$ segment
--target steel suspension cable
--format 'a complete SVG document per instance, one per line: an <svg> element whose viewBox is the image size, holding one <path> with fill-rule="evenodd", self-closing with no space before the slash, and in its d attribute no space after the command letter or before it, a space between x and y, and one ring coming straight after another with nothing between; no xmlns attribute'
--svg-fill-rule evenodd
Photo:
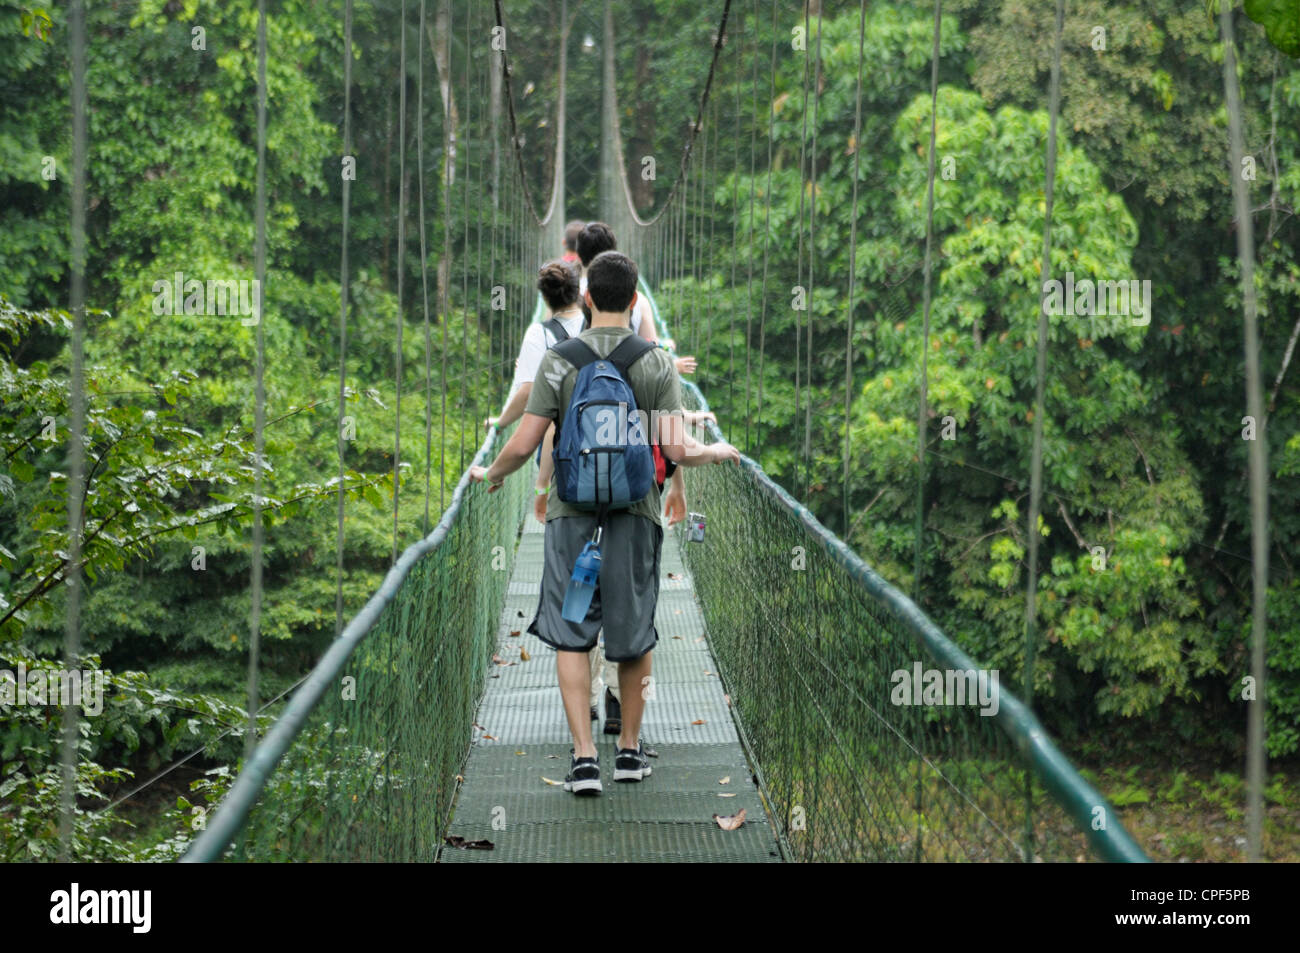
<svg viewBox="0 0 1300 953"><path fill-rule="evenodd" d="M1039 521L1042 489L1042 448L1045 411L1045 387L1048 326L1046 293L1040 296L1036 351L1036 383L1028 531L1028 573L1025 628L1025 673L1021 693L1024 704L1032 711L1034 692L1034 666L1037 647L1036 615ZM1046 151L1045 212L1041 273L1042 289L1051 279L1051 237L1056 161L1064 12L1064 0L1057 0L1054 47L1049 98L1049 129ZM1032 774L1026 773L1026 801L1025 854L1032 862L1035 836L1032 819L1033 782Z"/></svg>
<svg viewBox="0 0 1300 953"><path fill-rule="evenodd" d="M920 605L921 599L924 520L924 493L927 426L929 332L932 301L932 261L935 160L937 120L938 65L940 52L941 18L942 0L935 0L931 68L931 117L927 165L926 236L924 259L923 297L923 323L921 341L921 358L918 382L916 507L914 517L914 564L913 599Z"/></svg>
<svg viewBox="0 0 1300 953"><path fill-rule="evenodd" d="M754 257L754 221L756 190L755 174L756 164L756 140L758 101L758 52L757 41L759 24L758 9L758 0L753 0L750 35L751 69L751 105L749 187L749 215L746 248L747 269L746 288L745 376L745 453L752 455L751 431L752 341Z"/></svg>
<svg viewBox="0 0 1300 953"><path fill-rule="evenodd" d="M804 35L802 95L801 117L802 121L798 174L798 214L796 264L796 288L803 293L803 309L806 313L808 303L804 280L803 262L806 182L806 158L808 111L808 74L809 70L807 40L810 30L810 16L809 5L804 3ZM792 305L795 328L795 367L793 428L796 435L800 416L802 391L801 384L803 340L800 313L801 309ZM806 500L807 482L801 485L800 498ZM797 457L794 466L796 481L798 476L799 462Z"/></svg>
<svg viewBox="0 0 1300 953"><path fill-rule="evenodd" d="M817 179L817 150L821 81L821 71L822 7L819 5L817 17L817 41L815 58L813 123L809 203L810 207L809 230L809 284L807 294L808 308L805 312L806 338L805 354L806 366L805 378L808 389L808 398L805 404L804 465L804 497L812 484L811 473L811 408L814 393L812 376L813 326L813 304L815 288Z"/></svg>
<svg viewBox="0 0 1300 953"><path fill-rule="evenodd" d="M351 90L352 39L352 0L345 0L344 83L344 117L341 235L339 350L339 376L337 422L336 431L338 459L337 527L336 540L336 638L343 632L343 584L345 501L345 467L344 462L347 443L344 437L344 423L346 404L347 321L349 302L348 232L350 199L349 160L356 161L352 151L350 98Z"/></svg>
<svg viewBox="0 0 1300 953"><path fill-rule="evenodd" d="M757 422L755 428L755 439L760 446L763 442L762 419L764 400L766 323L768 307L768 288L770 241L771 235L770 224L772 201L772 177L775 113L774 109L775 95L777 36L776 4L773 2L771 22L772 39L767 123L768 133L765 194L764 242L760 302L760 333L757 405Z"/></svg>
<svg viewBox="0 0 1300 953"><path fill-rule="evenodd" d="M432 350L428 295L428 251L426 237L425 210L425 181L423 140L424 118L423 100L424 78L424 60L423 53L426 31L426 0L420 0L420 22L417 40L417 121L416 125L419 220L419 233L421 265L422 311L423 316L425 397L424 406L426 452L425 457L425 491L422 535L427 536L430 530L432 400L431 396L431 356Z"/></svg>
<svg viewBox="0 0 1300 953"><path fill-rule="evenodd" d="M245 739L245 759L249 757L256 745L259 701L260 622L263 593L263 551L262 486L264 466L265 389L264 384L265 353L264 330L266 255L266 188L267 82L266 78L267 28L265 0L259 0L257 42L257 162L255 206L255 279L260 292L256 326L254 491L253 498L253 533L249 651L247 687L248 699L248 729Z"/></svg>
<svg viewBox="0 0 1300 953"><path fill-rule="evenodd" d="M401 7L399 55L399 200L397 248L395 257L397 274L397 303L395 357L395 423L393 465L393 527L392 564L396 564L399 552L399 527L401 412L403 365L403 335L405 319L404 275L405 269L407 184L406 173L406 124L407 112L406 37L407 27L406 0L402 0Z"/></svg>
<svg viewBox="0 0 1300 953"><path fill-rule="evenodd" d="M843 538L848 541L850 533L850 471L853 377L853 346L856 281L856 243L859 202L860 155L862 148L862 88L865 32L865 0L860 0L858 59L855 96L854 149L849 256L849 283L846 313L843 458L842 490ZM931 166L929 187L933 188L933 165L934 151L932 146L930 156ZM927 246L932 225L932 214L928 214ZM932 114L935 107L932 89ZM928 294L927 290L926 311L928 317Z"/></svg>

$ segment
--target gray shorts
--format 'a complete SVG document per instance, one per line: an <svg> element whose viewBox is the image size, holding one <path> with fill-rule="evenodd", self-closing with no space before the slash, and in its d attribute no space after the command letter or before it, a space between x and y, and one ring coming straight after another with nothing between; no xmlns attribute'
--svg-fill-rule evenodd
<svg viewBox="0 0 1300 953"><path fill-rule="evenodd" d="M543 576L538 612L528 631L559 651L588 651L595 646L600 630L604 627L605 657L612 662L634 661L649 652L659 640L653 621L658 597L663 529L658 522L624 512L608 513L600 545L602 561L598 584L584 622L572 624L561 616L564 597L578 554L595 533L596 515L558 517L547 522L545 531Z"/></svg>

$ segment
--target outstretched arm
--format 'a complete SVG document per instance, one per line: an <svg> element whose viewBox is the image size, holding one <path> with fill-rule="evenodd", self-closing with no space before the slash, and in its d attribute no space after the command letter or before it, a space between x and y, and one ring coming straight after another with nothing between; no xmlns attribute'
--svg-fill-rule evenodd
<svg viewBox="0 0 1300 953"><path fill-rule="evenodd" d="M532 381L519 385L514 391L498 418L487 418L486 425L490 427L494 425L503 431L522 416L532 389Z"/></svg>
<svg viewBox="0 0 1300 953"><path fill-rule="evenodd" d="M489 482L489 492L493 492L503 484L505 477L519 469L533 454L543 439L551 422L550 418L525 412L519 426L489 467L474 466L469 469L472 482Z"/></svg>

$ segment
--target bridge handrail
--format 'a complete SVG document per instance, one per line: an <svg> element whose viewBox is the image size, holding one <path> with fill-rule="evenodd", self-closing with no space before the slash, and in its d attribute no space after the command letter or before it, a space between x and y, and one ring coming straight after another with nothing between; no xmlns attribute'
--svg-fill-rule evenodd
<svg viewBox="0 0 1300 953"><path fill-rule="evenodd" d="M351 655L379 619L383 610L393 599L414 566L443 543L460 512L469 483L468 467L454 490L450 503L436 526L427 536L406 548L386 575L381 586L333 642L303 683L291 696L283 712L254 751L206 827L182 858L181 862L214 862L238 834L267 782L327 690L341 674ZM494 427L488 433L470 465L479 465L486 462L501 434Z"/></svg>

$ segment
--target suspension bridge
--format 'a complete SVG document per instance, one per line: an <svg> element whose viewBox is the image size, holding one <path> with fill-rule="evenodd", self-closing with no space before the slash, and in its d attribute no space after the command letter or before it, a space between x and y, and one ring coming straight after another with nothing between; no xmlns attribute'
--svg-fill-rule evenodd
<svg viewBox="0 0 1300 953"><path fill-rule="evenodd" d="M701 467L688 473L689 508L708 514L706 541L688 543L680 527L665 537L654 663L656 694L649 702L642 737L655 756L651 778L588 800L561 790L569 744L550 650L525 634L541 579L542 539L523 475L492 495L468 480L468 466L489 461L507 436L491 428L479 446L460 450L461 479L449 493L426 478L424 535L399 548L398 492L413 490L401 480L401 332L398 320L393 564L380 588L351 620L343 620L344 446L340 444L338 635L259 740L254 730L239 778L185 855L186 861L530 861L543 860L774 861L1145 861L1115 810L1058 749L1032 712L1033 700L1002 686L993 706L899 704L891 695L899 672L984 670L918 606L919 599L893 586L801 502L811 484L812 403L799 397L814 371L813 321L796 324L795 417L804 421L799 495L774 481L749 454L739 467ZM445 247L458 249L436 276L432 309L425 215L424 126L414 131L424 335L441 334L443 367L424 366L425 455L433 455L430 433L448 426L447 381L477 375L500 390L526 323L547 317L531 286L539 265L559 252L566 214L566 88L569 3L562 4L549 197L533 195L505 6L499 2L437 27L464 42L436 71L463 95L459 124L444 123L439 177L447 195L490 196L491 210L455 236L452 214L440 215ZM727 298L700 295L701 249L712 239L714 193L751 173L747 213L732 220L756 248L771 226L754 182L759 141L721 138L728 115L758 108L778 55L756 44L759 3L724 0L672 186L653 214L638 210L629 179L616 87L614 5L604 4L598 213L635 261L661 337L674 337L681 353L727 348L730 372L724 380L684 384L688 409L707 410L709 387L726 387L728 405L747 414L708 425L708 437L752 451L764 437L763 369L769 304L767 255L732 263ZM811 296L818 288L816 122L797 159L810 178L800 197L799 285ZM929 339L941 9L935 4L921 342ZM259 10L257 278L265 278L266 10ZM465 326L460 369L448 365L448 316L455 307L479 311L499 287L505 303L486 336ZM342 190L339 422L342 431L350 308L349 179ZM407 20L421 42L415 57L417 116L423 116L426 66L423 39L432 27L423 0L402 3L401 76L408 76ZM851 257L845 295L850 331L845 343L844 514L847 525L856 268ZM1049 262L1061 48L1061 4L1057 6L1043 260ZM917 346L921 370L916 498L918 588L927 455L926 346ZM259 711L258 644L262 543L260 512L255 520L250 718ZM1039 337L1031 527L1040 513L1045 323ZM342 148L352 155L353 8L346 0ZM408 246L406 81L401 84L399 250ZM723 69L752 81L753 103L721 102L711 92ZM1037 533L1029 533L1027 671L1033 671ZM806 56L802 122L819 109L821 58ZM262 452L264 360L261 325L257 326L257 447ZM819 4L800 12L812 51L821 40ZM863 49L858 41L855 139L861 130ZM852 193L855 251L859 193L856 173ZM409 302L398 267L398 310Z"/></svg>

